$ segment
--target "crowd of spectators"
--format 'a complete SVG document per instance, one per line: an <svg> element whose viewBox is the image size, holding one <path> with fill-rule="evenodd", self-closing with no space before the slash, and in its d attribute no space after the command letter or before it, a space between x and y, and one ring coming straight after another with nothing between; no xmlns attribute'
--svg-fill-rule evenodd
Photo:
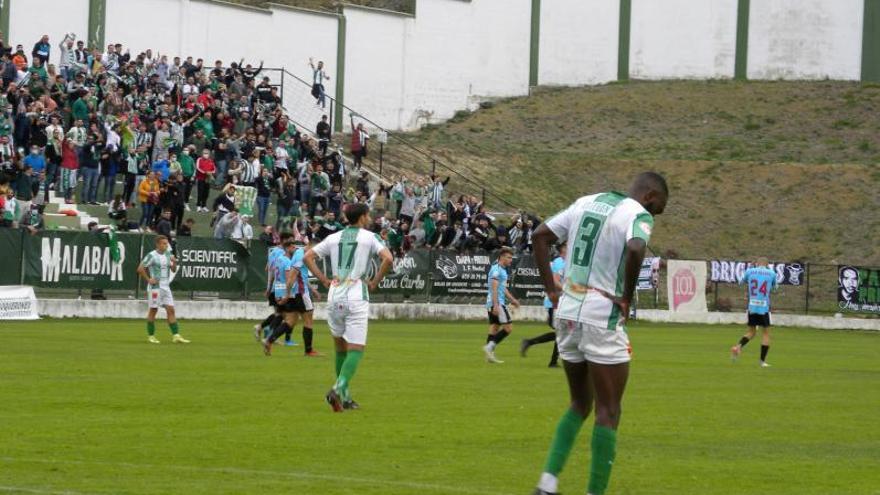
<svg viewBox="0 0 880 495"><path fill-rule="evenodd" d="M13 49L0 35L0 209L3 213L0 226L29 228L33 233L43 227L43 207L52 192L68 202L106 206L107 222L122 230L147 230L170 236L193 234L194 219L186 212L208 213L215 238L252 239L256 225L261 239L275 244L281 231L290 231L304 241L318 240L342 228L342 209L349 203L367 203L373 211L374 229L398 255L414 247L471 250L511 246L528 251L536 219L518 215L510 225L502 225L472 196L447 197L448 178L401 175L388 182L368 172L365 164L370 136L351 113L350 167L340 146L335 145L326 114L310 132L296 127L286 115L278 89L263 72L263 63L256 67L241 61L205 66L202 59L171 57L148 50L134 54L118 43L90 51L72 32L56 45L44 35L28 54L20 44ZM310 59L313 75L312 93L319 108L326 104L324 64ZM243 213L242 202L253 203L254 218ZM268 214L275 205L275 222L269 222Z"/></svg>

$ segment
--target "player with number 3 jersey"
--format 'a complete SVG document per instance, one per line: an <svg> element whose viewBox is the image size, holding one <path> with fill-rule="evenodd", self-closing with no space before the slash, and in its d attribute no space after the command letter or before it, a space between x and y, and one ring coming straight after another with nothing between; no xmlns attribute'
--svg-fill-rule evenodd
<svg viewBox="0 0 880 495"><path fill-rule="evenodd" d="M538 227L533 235L534 256L547 295L555 309L555 325L557 342L569 385L570 406L558 423L547 460L534 495L553 495L558 493L558 479L581 427L591 410L596 412L591 444L592 452L588 495L603 495L608 485L616 448L617 428L620 418L622 398L629 372L630 348L625 326L641 265L653 228L653 218L663 212L668 198L668 190L664 177L652 172L645 172L636 177L627 193L609 192L582 197L560 213ZM555 243L568 241L562 291L557 288L550 266L550 247Z"/></svg>

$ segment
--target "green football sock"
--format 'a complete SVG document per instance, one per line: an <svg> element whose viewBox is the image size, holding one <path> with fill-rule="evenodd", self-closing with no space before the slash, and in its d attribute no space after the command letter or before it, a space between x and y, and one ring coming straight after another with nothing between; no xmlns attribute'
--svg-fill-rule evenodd
<svg viewBox="0 0 880 495"><path fill-rule="evenodd" d="M359 363L363 355L363 351L351 350L348 351L339 373L334 389L342 395L343 397L346 396L348 387L357 369Z"/></svg>
<svg viewBox="0 0 880 495"><path fill-rule="evenodd" d="M336 351L335 356L335 369L336 377L338 378L342 369L344 361L346 360L347 352L345 351Z"/></svg>
<svg viewBox="0 0 880 495"><path fill-rule="evenodd" d="M155 322L149 321L147 321L147 331L149 336L153 336L155 333Z"/></svg>
<svg viewBox="0 0 880 495"><path fill-rule="evenodd" d="M586 419L572 410L568 408L559 421L557 427L550 449L544 469L544 472L557 476L562 470L569 455L579 431L585 420Z"/></svg>
<svg viewBox="0 0 880 495"><path fill-rule="evenodd" d="M172 335L177 335L179 331L179 327L177 322L173 322L175 323L169 323L169 325Z"/></svg>
<svg viewBox="0 0 880 495"><path fill-rule="evenodd" d="M603 495L608 485L616 450L616 431L610 428L598 425L595 425L593 430L591 448L592 452L590 474L590 478L588 488L588 493L592 495Z"/></svg>

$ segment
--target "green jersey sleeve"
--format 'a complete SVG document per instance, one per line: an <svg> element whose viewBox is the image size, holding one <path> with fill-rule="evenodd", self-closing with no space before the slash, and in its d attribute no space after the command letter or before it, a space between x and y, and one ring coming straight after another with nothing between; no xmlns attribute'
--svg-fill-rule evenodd
<svg viewBox="0 0 880 495"><path fill-rule="evenodd" d="M654 224L653 217L647 213L640 213L635 218L630 228L630 235L627 236L627 240L634 238L638 238L642 239L647 243L649 243Z"/></svg>

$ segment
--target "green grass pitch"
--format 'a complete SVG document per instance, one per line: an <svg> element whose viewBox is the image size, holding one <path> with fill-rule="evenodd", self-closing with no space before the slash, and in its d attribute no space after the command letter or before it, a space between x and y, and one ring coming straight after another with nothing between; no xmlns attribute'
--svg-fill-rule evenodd
<svg viewBox="0 0 880 495"><path fill-rule="evenodd" d="M550 344L534 347L526 360L516 355L520 338L546 331L542 324L519 324L497 352L504 365L486 365L481 356L486 326L477 323L371 322L369 345L351 390L363 409L334 415L322 399L333 380L331 342L325 323L316 323L316 344L328 356L304 359L301 348L277 348L271 358L263 357L250 332L252 322L182 321L181 331L193 344L171 345L166 325L157 325L162 345L147 345L142 321L71 320L0 324L0 493L133 494L528 494L537 482L555 424L568 402L563 372L546 368ZM744 328L634 324L630 328L634 356L609 494L880 494L880 360L880 334L775 328L770 370L757 367L758 343L749 344L738 364L731 363L727 352ZM561 478L562 494L585 493L589 456L589 421Z"/></svg>

